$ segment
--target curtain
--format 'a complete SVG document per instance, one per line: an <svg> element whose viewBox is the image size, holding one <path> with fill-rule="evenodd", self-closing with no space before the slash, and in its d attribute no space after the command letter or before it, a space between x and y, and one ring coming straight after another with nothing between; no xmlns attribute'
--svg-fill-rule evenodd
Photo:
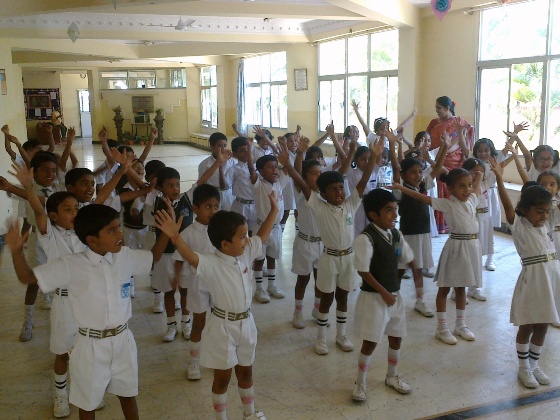
<svg viewBox="0 0 560 420"><path fill-rule="evenodd" d="M237 86L237 123L238 129L241 133L245 133L247 128L246 126L245 111L245 93L244 70L244 60L242 57L239 61L238 71Z"/></svg>

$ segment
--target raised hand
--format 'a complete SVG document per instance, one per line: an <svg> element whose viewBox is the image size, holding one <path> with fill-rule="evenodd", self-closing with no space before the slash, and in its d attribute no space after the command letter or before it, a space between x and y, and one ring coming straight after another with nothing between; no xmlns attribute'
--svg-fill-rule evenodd
<svg viewBox="0 0 560 420"><path fill-rule="evenodd" d="M104 126L101 131L98 134L98 138L101 143L107 142L107 131Z"/></svg>
<svg viewBox="0 0 560 420"><path fill-rule="evenodd" d="M441 136L440 138L440 142L442 143L446 143L449 145L451 142L451 138L448 132L444 131Z"/></svg>
<svg viewBox="0 0 560 420"><path fill-rule="evenodd" d="M376 159L383 153L384 149L384 144L383 137L379 137L376 141L370 143L369 146L370 151L372 156L371 155L370 159L372 158ZM355 142L352 142L352 146L354 146Z"/></svg>
<svg viewBox="0 0 560 420"><path fill-rule="evenodd" d="M290 164L290 159L289 155L286 145L282 145L280 153L277 156L278 163L283 166L289 166Z"/></svg>
<svg viewBox="0 0 560 420"><path fill-rule="evenodd" d="M158 131L157 127L152 127L150 134L150 138L153 140L155 140L158 136Z"/></svg>
<svg viewBox="0 0 560 420"><path fill-rule="evenodd" d="M359 103L355 101L357 100L352 99L351 101L351 105L355 112L356 111L359 109Z"/></svg>
<svg viewBox="0 0 560 420"><path fill-rule="evenodd" d="M27 167L24 163L20 164L13 162L12 165L13 173L12 171L8 171L11 175L15 176L23 187L24 189L32 188L34 183L33 172L33 168L29 169Z"/></svg>
<svg viewBox="0 0 560 420"><path fill-rule="evenodd" d="M516 134L520 132L528 129L529 125L529 123L525 121L521 122L522 123L517 124L514 122L513 121L514 127L514 128L513 132Z"/></svg>
<svg viewBox="0 0 560 420"><path fill-rule="evenodd" d="M460 135L461 132L462 134L463 126L461 123L461 118L457 116L456 118L455 116L455 127L457 131Z"/></svg>
<svg viewBox="0 0 560 420"><path fill-rule="evenodd" d="M6 124L4 125L0 128L0 132L1 131L5 134L9 134L9 126Z"/></svg>
<svg viewBox="0 0 560 420"><path fill-rule="evenodd" d="M111 157L118 163L122 165L126 164L127 159L127 155L125 150L122 151L124 152L120 152L114 147L110 149L111 153Z"/></svg>
<svg viewBox="0 0 560 420"><path fill-rule="evenodd" d="M5 240L12 254L21 253L29 235L29 231L25 232L22 236L20 233L20 225L18 220L14 218L15 219L8 219L7 223L8 231L5 236Z"/></svg>
<svg viewBox="0 0 560 420"><path fill-rule="evenodd" d="M505 130L503 130L503 133L509 138L513 141L518 141L519 139L519 138L516 132L512 132Z"/></svg>
<svg viewBox="0 0 560 420"><path fill-rule="evenodd" d="M492 170L496 175L498 177L502 177L503 175L503 168L494 156L490 156L488 161L489 161ZM512 150L513 152L513 147Z"/></svg>
<svg viewBox="0 0 560 420"><path fill-rule="evenodd" d="M335 135L335 130L333 121L331 121L331 123L326 126L325 130L328 134L331 139L333 139Z"/></svg>
<svg viewBox="0 0 560 420"><path fill-rule="evenodd" d="M309 144L310 140L306 137L302 137L298 143L298 145L297 147L299 152L301 152L302 154L306 154L305 153L309 147Z"/></svg>
<svg viewBox="0 0 560 420"><path fill-rule="evenodd" d="M11 186L11 185L4 177L0 176L0 190L2 190L7 191Z"/></svg>
<svg viewBox="0 0 560 420"><path fill-rule="evenodd" d="M253 127L253 131L255 134L256 135L262 138L266 138L268 137L266 133L264 131L261 126L256 125Z"/></svg>
<svg viewBox="0 0 560 420"><path fill-rule="evenodd" d="M154 216L156 223L156 227L162 231L167 236L172 239L176 237L179 233L183 218L182 215L176 223L173 216L172 218L166 211L158 210Z"/></svg>
<svg viewBox="0 0 560 420"><path fill-rule="evenodd" d="M219 153L218 159L221 163L222 164L229 160L232 156L232 151L228 149L223 149L220 154Z"/></svg>

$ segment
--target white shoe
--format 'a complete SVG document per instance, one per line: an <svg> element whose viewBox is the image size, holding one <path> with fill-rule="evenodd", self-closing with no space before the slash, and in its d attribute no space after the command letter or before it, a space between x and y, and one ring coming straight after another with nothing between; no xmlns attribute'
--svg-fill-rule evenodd
<svg viewBox="0 0 560 420"><path fill-rule="evenodd" d="M177 333L177 328L176 324L171 324L173 325L168 325L166 334L162 337L163 342L170 342L174 341L175 338Z"/></svg>
<svg viewBox="0 0 560 420"><path fill-rule="evenodd" d="M329 350L327 345L326 340L322 339L323 340L317 340L315 344L315 350L318 355L325 355L329 353Z"/></svg>
<svg viewBox="0 0 560 420"><path fill-rule="evenodd" d="M467 295L472 298L479 301L485 301L487 300L486 296L482 293L480 289L477 288L472 291L470 290L468 290Z"/></svg>
<svg viewBox="0 0 560 420"><path fill-rule="evenodd" d="M153 313L164 313L164 308L163 295L160 291L160 293L155 293L154 295L154 299L152 309Z"/></svg>
<svg viewBox="0 0 560 420"><path fill-rule="evenodd" d="M293 316L293 326L298 329L304 329L305 327L305 322L304 320L302 311L295 310Z"/></svg>
<svg viewBox="0 0 560 420"><path fill-rule="evenodd" d="M24 321L19 337L20 342L26 342L31 340L32 336L33 325L33 321L31 320L27 320L29 321Z"/></svg>
<svg viewBox="0 0 560 420"><path fill-rule="evenodd" d="M443 329L438 327L436 330L436 335L435 333L436 338L437 338L444 343L450 345L454 345L457 343L457 339L453 336L448 328Z"/></svg>
<svg viewBox="0 0 560 420"><path fill-rule="evenodd" d="M247 420L266 420L266 418L262 412L258 411L259 412L254 412L254 413L248 416L244 416L244 419Z"/></svg>
<svg viewBox="0 0 560 420"><path fill-rule="evenodd" d="M531 370L524 368L520 368L518 372L518 377L522 384L527 388L537 388L539 385L539 383Z"/></svg>
<svg viewBox="0 0 560 420"><path fill-rule="evenodd" d="M346 352L349 352L354 350L354 346L352 342L345 336L337 336L336 339L336 343L338 347L342 350Z"/></svg>
<svg viewBox="0 0 560 420"><path fill-rule="evenodd" d="M485 264L485 268L489 271L494 271L496 270L496 266L494 262L492 257L488 257Z"/></svg>
<svg viewBox="0 0 560 420"><path fill-rule="evenodd" d="M201 374L200 370L199 363L189 363L187 373L187 378L190 380L200 380L201 378Z"/></svg>
<svg viewBox="0 0 560 420"><path fill-rule="evenodd" d="M135 281L134 277L131 277L130 282L130 296L131 298L135 298Z"/></svg>
<svg viewBox="0 0 560 420"><path fill-rule="evenodd" d="M55 394L53 404L53 414L55 418L62 418L70 416L70 409L68 401L68 396L67 392L59 392L61 393L55 391Z"/></svg>
<svg viewBox="0 0 560 420"><path fill-rule="evenodd" d="M43 300L41 303L41 309L46 310L50 310L51 308L52 303L50 294L46 293L44 293L43 296Z"/></svg>
<svg viewBox="0 0 560 420"><path fill-rule="evenodd" d="M418 312L422 315L426 317L433 317L434 315L433 311L430 310L427 306L424 301L420 300L417 300L414 306L414 310Z"/></svg>
<svg viewBox="0 0 560 420"><path fill-rule="evenodd" d="M457 335L463 339L467 341L473 341L475 340L475 336L466 325L461 325L463 326L456 327L454 330L454 335Z"/></svg>
<svg viewBox="0 0 560 420"><path fill-rule="evenodd" d="M268 293L263 289L258 289L255 291L254 298L254 299L260 303L266 303L270 302L270 297Z"/></svg>
<svg viewBox="0 0 560 420"><path fill-rule="evenodd" d="M270 296L276 299L281 299L285 297L285 293L282 290L275 286L268 286L267 288L267 292L269 295Z"/></svg>
<svg viewBox="0 0 560 420"><path fill-rule="evenodd" d="M409 279L411 278L411 274L410 270L407 269L404 273L403 276L404 279Z"/></svg>
<svg viewBox="0 0 560 420"><path fill-rule="evenodd" d="M423 268L422 271L423 276L429 278L434 278L435 276L434 270L430 269Z"/></svg>
<svg viewBox="0 0 560 420"><path fill-rule="evenodd" d="M179 310L181 309L181 305L180 298L176 297L175 300L175 310Z"/></svg>
<svg viewBox="0 0 560 420"><path fill-rule="evenodd" d="M365 385L356 383L353 390L352 395L352 399L355 401L365 401L367 400L367 396L365 392Z"/></svg>
<svg viewBox="0 0 560 420"><path fill-rule="evenodd" d="M534 377L540 385L549 385L551 381L549 377L541 370L539 366L536 366L533 370L532 372Z"/></svg>
<svg viewBox="0 0 560 420"><path fill-rule="evenodd" d="M191 333L192 329L192 323L190 322L181 322L182 326L182 334L184 339L186 340L190 340Z"/></svg>
<svg viewBox="0 0 560 420"><path fill-rule="evenodd" d="M404 380L401 375L396 375L398 376L390 377L386 377L385 380L385 384L390 387L391 387L397 391L402 394L408 394L410 393L412 389Z"/></svg>
<svg viewBox="0 0 560 420"><path fill-rule="evenodd" d="M456 300L456 294L454 289L452 289L450 296L451 300ZM465 304L469 304L469 300L467 296L465 299Z"/></svg>

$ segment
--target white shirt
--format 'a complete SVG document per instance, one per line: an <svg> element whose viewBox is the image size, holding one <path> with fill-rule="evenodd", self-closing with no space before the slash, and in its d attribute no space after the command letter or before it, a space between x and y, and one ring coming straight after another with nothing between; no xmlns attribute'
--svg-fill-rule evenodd
<svg viewBox="0 0 560 420"><path fill-rule="evenodd" d="M116 327L125 324L131 317L130 278L134 275L144 275L149 273L153 258L151 252L144 250L132 250L127 247L122 247L121 251L115 254L109 252L103 256L95 253L89 248L83 252L63 256L56 260L35 268L34 273L43 292L50 292L57 288L67 287L73 315L79 327L103 330Z"/></svg>
<svg viewBox="0 0 560 420"><path fill-rule="evenodd" d="M198 174L199 180L205 172L217 161L212 155L210 155L199 164L198 169ZM207 182L208 184L213 186L219 189L223 188L220 186L219 167L210 177ZM225 175L229 168L230 168L234 165L234 161L231 159L229 159L222 165L224 177L225 180ZM225 187L228 188L232 186L230 185Z"/></svg>
<svg viewBox="0 0 560 420"><path fill-rule="evenodd" d="M265 180L259 175L255 184L253 184L253 189L255 200L255 206L257 218L264 222L271 209L269 196L273 190L274 191L277 199L279 211L278 211L274 224L279 223L283 216L284 209L283 192L284 187L288 184L291 178L284 174L282 170L279 170L279 175L276 182L272 184Z"/></svg>
<svg viewBox="0 0 560 420"><path fill-rule="evenodd" d="M313 209L318 223L321 228L321 236L323 244L328 248L338 250L344 250L351 247L354 237L354 216L361 203L361 198L355 188L349 198L346 198L341 206L332 205L322 198L319 193L312 192L306 204Z"/></svg>
<svg viewBox="0 0 560 420"><path fill-rule="evenodd" d="M195 252L206 254L214 252L215 248L210 241L208 234L208 227L195 220L195 221L180 233L180 235L187 245ZM181 275L189 277L196 275L196 270L192 269L188 264L184 264L181 271ZM172 256L173 260L187 262L176 249Z"/></svg>
<svg viewBox="0 0 560 420"><path fill-rule="evenodd" d="M47 262L53 261L64 255L86 251L87 246L81 242L73 230L67 230L56 225L52 225L50 221L47 221L47 229L44 235L38 231L38 241L45 253L47 258Z"/></svg>
<svg viewBox="0 0 560 420"><path fill-rule="evenodd" d="M374 254L374 248L366 234L359 234L355 240L352 246L354 253L354 267L359 272L370 272L371 259ZM404 235L399 231L400 239L397 246L401 248L401 253L398 257L398 262L402 264L408 264L415 258L412 250L404 238ZM373 224L374 228L378 230L388 241L392 241L392 233L388 230L384 230Z"/></svg>
<svg viewBox="0 0 560 420"><path fill-rule="evenodd" d="M63 191L66 189L56 184L51 184L51 186L47 187L42 186L34 182L34 189L38 197L43 197L47 198L51 196L54 192ZM36 228L36 220L35 216L34 211L29 202L26 199L25 204L27 219L28 223ZM46 205L46 199L45 202Z"/></svg>
<svg viewBox="0 0 560 420"><path fill-rule="evenodd" d="M249 241L244 253L238 257L234 257L224 254L218 250L206 255L198 254L199 258L199 263L197 269L197 273L205 281L214 303L216 307L225 311L238 313L246 311L250 308L252 300L252 273L251 266L255 258L262 254L262 242L259 236L253 236Z"/></svg>
<svg viewBox="0 0 560 420"><path fill-rule="evenodd" d="M137 197L132 204L131 209L135 209L140 213L144 208L144 212L142 214L143 220L143 224L149 226L155 226L155 219L153 215L155 201L157 197L161 197L162 193L158 190L154 189L145 196Z"/></svg>
<svg viewBox="0 0 560 420"><path fill-rule="evenodd" d="M319 237L321 236L319 226L314 212L310 207L306 205L307 201L303 193L296 191L296 201L298 212L298 223L300 232L306 235L310 236Z"/></svg>
<svg viewBox="0 0 560 420"><path fill-rule="evenodd" d="M459 234L477 234L479 229L478 221L476 217L476 209L478 202L478 197L472 192L466 202L462 202L452 195L450 199L442 198L432 198L432 207L436 210L444 212L446 222L449 227L451 232Z"/></svg>
<svg viewBox="0 0 560 420"><path fill-rule="evenodd" d="M256 161L262 156L274 154L273 149L269 146L268 145L267 149L263 149L257 144L256 144L251 147L251 150L253 159L253 163L257 164L256 163Z"/></svg>
<svg viewBox="0 0 560 420"><path fill-rule="evenodd" d="M228 185L232 187L232 194L236 197L247 200L254 200L253 186L251 182L250 174L248 164L243 162L238 162L238 163L230 167L225 174L225 180Z"/></svg>

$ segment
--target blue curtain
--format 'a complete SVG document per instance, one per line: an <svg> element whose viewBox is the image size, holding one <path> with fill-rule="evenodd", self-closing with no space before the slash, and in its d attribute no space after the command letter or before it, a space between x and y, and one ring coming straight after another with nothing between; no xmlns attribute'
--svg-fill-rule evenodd
<svg viewBox="0 0 560 420"><path fill-rule="evenodd" d="M246 126L245 111L245 93L244 70L244 60L243 58L239 60L237 86L237 123L238 129L241 133L245 133L247 128Z"/></svg>

